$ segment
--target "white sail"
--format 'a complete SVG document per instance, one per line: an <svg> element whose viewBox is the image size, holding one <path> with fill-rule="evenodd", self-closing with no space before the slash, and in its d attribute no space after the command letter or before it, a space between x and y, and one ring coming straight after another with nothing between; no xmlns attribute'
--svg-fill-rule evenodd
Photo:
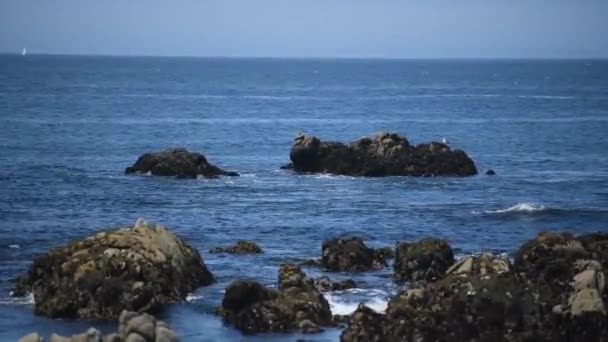
<svg viewBox="0 0 608 342"><path fill-rule="evenodd" d="M26 48L23 48L21 54L23 56L24 56L28 53L27 52Z"/></svg>

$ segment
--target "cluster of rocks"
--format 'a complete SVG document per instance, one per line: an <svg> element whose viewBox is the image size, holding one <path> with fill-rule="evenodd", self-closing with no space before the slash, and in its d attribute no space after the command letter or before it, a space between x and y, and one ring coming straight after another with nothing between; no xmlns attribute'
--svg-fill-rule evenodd
<svg viewBox="0 0 608 342"><path fill-rule="evenodd" d="M223 170L216 166L209 163L204 155L199 153L191 152L184 148L174 148L159 152L142 154L132 166L126 168L125 173L129 174L134 173L141 173L162 176L173 176L179 178L196 178L199 176L206 178L216 178L220 176L238 176L237 172L231 172Z"/></svg>
<svg viewBox="0 0 608 342"><path fill-rule="evenodd" d="M295 139L290 152L291 163L281 168L292 169L297 172L312 173L325 173L358 176L470 176L479 173L472 159L462 150L453 150L445 143L435 142L411 145L407 138L394 133L382 132L371 138L365 137L348 144L329 141L322 141L313 136L298 135ZM180 178L216 178L220 176L239 176L236 172L225 171L209 163L204 155L181 148L172 148L164 151L142 154L133 165L126 168L125 173L140 173L161 176L172 176ZM490 169L487 174L495 174Z"/></svg>
<svg viewBox="0 0 608 342"><path fill-rule="evenodd" d="M411 286L389 301L385 315L361 305L351 317L341 337L342 341L589 341L604 341L608 335L608 322L605 304L608 295L605 284L606 260L608 256L608 234L595 234L576 238L567 234L544 233L523 245L516 254L514 265L505 257L486 253L454 262L452 253L446 244L426 239L417 243L398 247L395 264L395 279L413 282Z"/></svg>
<svg viewBox="0 0 608 342"><path fill-rule="evenodd" d="M452 150L447 144L436 142L426 143L412 146L406 138L395 133L380 133L371 138L366 137L347 144L339 142L323 141L313 136L300 135L295 138L290 154L291 163L289 167L298 172L317 173L327 173L343 175L360 176L466 176L478 174L477 169L471 158L462 150Z"/></svg>
<svg viewBox="0 0 608 342"><path fill-rule="evenodd" d="M101 332L94 328L89 328L86 332L69 337L53 334L50 337L49 342L178 342L179 340L175 332L171 330L165 322L157 320L151 315L144 313L139 313L125 310L120 315L118 332L103 336ZM21 338L18 342L42 342L45 340L37 333L32 333Z"/></svg>
<svg viewBox="0 0 608 342"><path fill-rule="evenodd" d="M239 280L234 282L228 287L218 312L227 323L231 324L244 333L249 334L263 332L289 332L297 330L307 333L321 332L323 326L328 326L332 324L332 316L328 302L315 285L314 281L306 275L297 265L285 264L279 268L278 283L278 290L270 289L256 282Z"/></svg>
<svg viewBox="0 0 608 342"><path fill-rule="evenodd" d="M280 265L277 289L268 288L255 281L236 280L227 288L221 306L217 311L224 321L245 333L301 331L312 334L344 320L348 323L340 338L344 341L605 341L608 333L606 270L608 266L608 232L575 237L569 234L544 233L522 245L515 255L513 264L507 256L485 253L456 260L449 244L441 239L428 238L412 243L397 243L394 254L390 248L372 249L359 238L338 238L324 241L319 265L329 271L342 272L372 271L387 266L387 259L394 256L393 273L395 281L409 285L390 301L386 313L379 313L361 304L350 317L333 316L323 292L353 288L357 285L350 279L334 282L327 277L310 278L297 266L290 264ZM95 329L71 337L53 336L51 342L75 341L177 341L176 336L165 324L144 313L157 311L165 304L182 300L198 287L210 284L214 279L197 251L161 226L150 224L140 219L132 226L103 232L55 249L36 259L25 276L19 279L15 288L15 295L34 294L36 313L52 317L99 319L120 319L119 333L103 336ZM231 253L261 252L258 245L240 240L236 245L222 250ZM41 341L40 336L31 333L21 341Z"/></svg>
<svg viewBox="0 0 608 342"><path fill-rule="evenodd" d="M183 300L191 292L199 287L211 284L215 280L205 265L198 251L162 227L139 219L134 226L99 233L83 240L71 242L66 246L57 248L35 259L27 274L18 280L14 293L17 297L33 292L36 313L56 318L116 319L122 310L143 311L153 311L158 309L164 304Z"/></svg>
<svg viewBox="0 0 608 342"><path fill-rule="evenodd" d="M239 240L235 245L227 247L215 247L209 250L209 253L214 254L220 253L239 254L259 254L264 252L256 243L248 241L243 240Z"/></svg>

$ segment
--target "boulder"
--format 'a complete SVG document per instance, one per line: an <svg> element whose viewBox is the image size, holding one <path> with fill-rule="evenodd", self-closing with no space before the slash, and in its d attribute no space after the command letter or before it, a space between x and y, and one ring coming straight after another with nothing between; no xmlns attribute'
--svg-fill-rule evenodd
<svg viewBox="0 0 608 342"><path fill-rule="evenodd" d="M315 279L314 281L315 285L319 292L343 291L344 290L351 289L356 287L356 283L354 280L350 279L334 282L330 280L327 276L323 276Z"/></svg>
<svg viewBox="0 0 608 342"><path fill-rule="evenodd" d="M50 337L50 342L145 342L178 342L179 340L175 332L170 329L166 323L157 320L152 316L144 313L140 314L133 312L123 311L120 315L118 332L109 334L104 336L95 328L89 328L86 332L69 337L53 334ZM32 333L21 338L18 342L38 342L44 340L36 333Z"/></svg>
<svg viewBox="0 0 608 342"><path fill-rule="evenodd" d="M209 250L209 253L219 253L240 254L258 254L263 253L262 249L255 243L249 241L239 240L235 245L227 247L215 247Z"/></svg>
<svg viewBox="0 0 608 342"><path fill-rule="evenodd" d="M341 333L341 341L356 342L383 342L388 341L385 336L384 327L386 324L385 315L377 313L372 309L362 304L360 304L354 313L348 318L348 327Z"/></svg>
<svg viewBox="0 0 608 342"><path fill-rule="evenodd" d="M394 266L394 277L399 281L433 281L441 278L448 269L454 262L454 257L453 252L448 243L443 240L434 238L426 238L415 243L398 243L396 250Z"/></svg>
<svg viewBox="0 0 608 342"><path fill-rule="evenodd" d="M191 247L163 227L145 222L140 218L134 226L102 232L79 241L73 241L66 246L57 248L35 259L27 274L20 279L14 292L18 296L32 291L35 301L35 313L55 318L59 317L97 319L115 319L124 310L151 311L158 310L165 304L182 300L191 292L199 287L211 284L214 280L196 249Z"/></svg>
<svg viewBox="0 0 608 342"><path fill-rule="evenodd" d="M132 166L126 168L125 173L129 174L134 173L148 173L152 175L163 176L173 176L179 178L196 178L199 176L206 178L216 178L220 176L238 176L237 172L231 172L225 171L209 163L203 154L191 152L184 148L173 148L160 152L143 154Z"/></svg>
<svg viewBox="0 0 608 342"><path fill-rule="evenodd" d="M579 240L569 233L541 233L535 238L523 244L515 254L514 270L520 278L531 286L544 288L543 296L548 303L564 302L569 295L571 279L580 271L576 266L576 260L590 260L590 255Z"/></svg>
<svg viewBox="0 0 608 342"><path fill-rule="evenodd" d="M328 302L316 288L312 279L308 278L297 266L286 264L280 267L278 290L268 289L256 282L250 281L235 281L227 289L218 312L226 322L233 325L245 334L251 334L263 332L282 332L301 331L305 333L311 333L320 332L322 326L332 325L332 317Z"/></svg>
<svg viewBox="0 0 608 342"><path fill-rule="evenodd" d="M337 238L324 241L322 245L322 250L321 265L328 270L333 271L364 271L381 269L386 266L386 257L383 253L379 253L375 250L366 246L361 238L355 237L350 238Z"/></svg>
<svg viewBox="0 0 608 342"><path fill-rule="evenodd" d="M326 173L356 176L468 176L477 174L476 166L466 153L460 150L453 150L446 144L435 142L415 146L411 145L406 138L394 133L380 133L372 138L363 138L348 144L337 142L324 142L313 136L300 135L295 138L290 154L293 170L297 172L316 173Z"/></svg>

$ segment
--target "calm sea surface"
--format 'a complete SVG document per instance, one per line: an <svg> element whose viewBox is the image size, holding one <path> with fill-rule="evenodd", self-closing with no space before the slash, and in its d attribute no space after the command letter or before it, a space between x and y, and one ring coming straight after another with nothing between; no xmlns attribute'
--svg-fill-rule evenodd
<svg viewBox="0 0 608 342"><path fill-rule="evenodd" d="M190 295L188 303L170 306L162 316L187 341L242 340L294 340L303 336L294 334L245 337L212 315L227 285L236 278L250 278L275 287L278 266L284 262L320 256L321 241L335 236L358 235L374 247L391 246L396 242L435 236L446 238L460 255L487 250L512 254L521 243L544 230L587 232L608 229L608 61L445 61L226 59L37 56L0 56L0 341L12 341L31 331L75 334L93 324L107 332L115 328L112 323L54 320L34 316L32 302L26 298L10 298L11 280L26 271L34 256L74 239L105 229L133 223L139 216L166 226L197 248L219 281ZM454 148L462 148L473 158L482 173L491 167L498 175L463 178L359 178L323 175L296 175L278 168L289 160L291 141L301 131L326 139L348 141L383 130L399 132L415 143L446 138ZM213 164L241 173L241 177L210 180L185 180L123 175L123 170L143 153L180 145L204 153ZM358 289L327 295L334 313L349 313L360 301L382 311L388 298L399 289L390 279L391 268L364 274L329 274L333 278L353 277L360 284ZM233 243L239 238L257 241L267 252L259 256L227 256L207 254L208 248ZM341 331L329 328L324 334L305 336L307 340L336 341ZM319 276L322 270L306 269L309 275Z"/></svg>

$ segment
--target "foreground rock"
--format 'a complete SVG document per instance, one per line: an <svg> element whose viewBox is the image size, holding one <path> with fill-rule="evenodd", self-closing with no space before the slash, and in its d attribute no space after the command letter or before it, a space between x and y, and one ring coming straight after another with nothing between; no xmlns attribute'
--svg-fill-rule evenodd
<svg viewBox="0 0 608 342"><path fill-rule="evenodd" d="M55 334L50 336L50 342L148 342L178 342L179 340L175 332L170 329L168 325L164 322L156 320L153 316L146 314L138 314L137 312L123 311L120 315L118 332L102 336L101 332L94 328L89 328L86 332L68 337ZM42 337L36 333L32 333L21 338L18 342L39 342L43 341Z"/></svg>
<svg viewBox="0 0 608 342"><path fill-rule="evenodd" d="M324 142L313 136L299 135L294 141L290 154L293 169L297 172L324 173L358 176L468 176L477 174L476 166L466 153L460 150L451 150L448 145L436 142L425 144L411 145L406 138L397 134L381 133L372 138L362 138L348 145L337 142Z"/></svg>
<svg viewBox="0 0 608 342"><path fill-rule="evenodd" d="M211 284L214 280L198 252L163 227L147 223L140 219L134 226L100 233L80 241L74 241L63 247L57 248L37 258L25 276L20 279L15 290L15 295L23 295L32 291L35 301L35 313L51 317L60 317L98 319L116 319L122 310L145 311L156 311L164 304L183 300L188 294L198 287Z"/></svg>
<svg viewBox="0 0 608 342"><path fill-rule="evenodd" d="M174 176L180 178L196 178L199 176L206 178L216 178L220 176L238 176L237 172L231 172L225 171L209 163L203 154L191 152L183 148L173 148L162 152L152 153L147 153L139 157L137 161L131 166L126 168L125 173L129 174L134 173L148 173L159 176Z"/></svg>
<svg viewBox="0 0 608 342"><path fill-rule="evenodd" d="M428 281L426 276L391 300L384 315L361 305L351 317L348 328L342 334L342 341L579 341L606 341L608 337L608 319L605 306L606 292L606 270L600 259L605 256L605 235L599 234L576 238L567 234L541 234L537 238L527 242L517 252L514 265L504 256L496 256L488 253L464 258L449 267L441 277L433 277L434 281Z"/></svg>
<svg viewBox="0 0 608 342"><path fill-rule="evenodd" d="M432 238L427 238L415 243L399 243L396 248L394 268L394 275L396 280L403 281L419 281L423 280L430 281L436 280L442 277L444 273L454 262L454 256L451 247L443 240Z"/></svg>
<svg viewBox="0 0 608 342"><path fill-rule="evenodd" d="M256 243L248 241L240 240L234 245L229 247L216 247L209 250L209 253L219 253L240 254L259 254L264 252L262 250Z"/></svg>
<svg viewBox="0 0 608 342"><path fill-rule="evenodd" d="M235 281L227 289L221 307L217 310L226 322L233 325L242 332L249 334L264 332L289 332L298 330L307 333L313 333L322 331L321 327L332 325L332 317L328 302L316 288L312 279L306 277L299 267L287 264L280 266L278 291L266 288L258 283L251 281Z"/></svg>
<svg viewBox="0 0 608 342"><path fill-rule="evenodd" d="M364 271L380 269L386 266L386 260L392 256L385 248L376 250L372 248L367 247L361 239L356 237L342 239L338 238L324 241L322 247L322 256L320 262L321 266L331 271Z"/></svg>

